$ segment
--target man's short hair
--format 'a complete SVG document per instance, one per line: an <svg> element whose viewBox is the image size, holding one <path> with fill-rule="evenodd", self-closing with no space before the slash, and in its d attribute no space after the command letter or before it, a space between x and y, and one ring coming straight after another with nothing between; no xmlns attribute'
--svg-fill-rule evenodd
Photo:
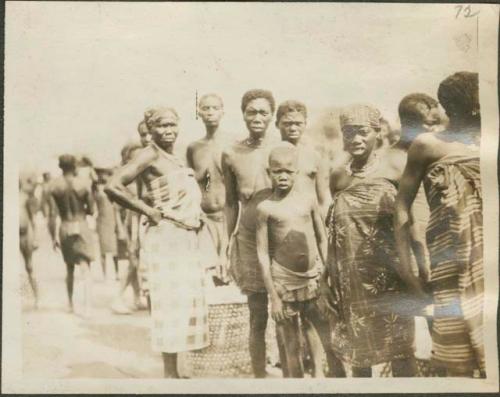
<svg viewBox="0 0 500 397"><path fill-rule="evenodd" d="M68 171L72 171L76 170L76 166L77 162L75 156L74 156L70 154L64 154L60 156L59 157L59 167L63 172Z"/></svg>
<svg viewBox="0 0 500 397"><path fill-rule="evenodd" d="M289 113L296 112L300 113L305 117L303 118L307 119L307 110L306 106L302 102L294 100L288 100L286 101L281 103L278 108L277 110L276 121L279 122L281 118L285 115Z"/></svg>
<svg viewBox="0 0 500 397"><path fill-rule="evenodd" d="M198 107L200 107L203 101L208 98L212 97L217 99L219 102L221 106L221 108L224 108L224 104L222 98L217 94L213 93L210 93L202 95L198 102Z"/></svg>
<svg viewBox="0 0 500 397"><path fill-rule="evenodd" d="M259 89L253 89L248 91L243 95L241 103L241 108L242 112L245 112L247 106L250 101L261 98L265 99L269 102L272 114L275 110L275 100L271 92L267 90Z"/></svg>
<svg viewBox="0 0 500 397"><path fill-rule="evenodd" d="M438 98L444 109L448 112L451 106L457 107L463 112L473 116L479 116L480 111L479 94L479 86L478 73L475 73L463 71L464 72L458 72L448 77L440 83L438 90Z"/></svg>
<svg viewBox="0 0 500 397"><path fill-rule="evenodd" d="M404 97L399 104L398 111L402 127L415 127L419 126L422 121L422 116L417 107L420 103L426 106L430 109L438 106L438 101L428 95L424 93L413 93Z"/></svg>

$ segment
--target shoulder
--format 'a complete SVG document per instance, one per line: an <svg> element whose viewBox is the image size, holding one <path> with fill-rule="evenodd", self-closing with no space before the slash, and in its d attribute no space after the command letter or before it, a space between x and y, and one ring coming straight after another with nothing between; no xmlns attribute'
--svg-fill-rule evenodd
<svg viewBox="0 0 500 397"><path fill-rule="evenodd" d="M410 146L408 152L408 160L414 162L424 162L431 161L434 156L434 153L437 147L440 143L436 137L434 133L423 133L416 137Z"/></svg>
<svg viewBox="0 0 500 397"><path fill-rule="evenodd" d="M201 147L206 146L206 142L203 138L191 142L187 147L187 151L190 152L191 152Z"/></svg>
<svg viewBox="0 0 500 397"><path fill-rule="evenodd" d="M133 159L129 162L132 163L141 164L148 163L157 159L159 155L158 150L153 146L151 145L139 150L138 150L137 154L133 156Z"/></svg>
<svg viewBox="0 0 500 397"><path fill-rule="evenodd" d="M270 201L267 199L262 201L256 206L257 216L262 219L266 217L269 215L270 207Z"/></svg>

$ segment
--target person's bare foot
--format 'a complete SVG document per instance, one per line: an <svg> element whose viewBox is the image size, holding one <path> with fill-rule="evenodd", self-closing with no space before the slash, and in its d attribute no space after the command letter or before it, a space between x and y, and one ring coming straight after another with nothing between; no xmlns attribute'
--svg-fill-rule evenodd
<svg viewBox="0 0 500 397"><path fill-rule="evenodd" d="M129 307L126 306L121 299L119 300L115 300L112 305L111 308L112 311L116 314L125 315L132 314L132 312Z"/></svg>

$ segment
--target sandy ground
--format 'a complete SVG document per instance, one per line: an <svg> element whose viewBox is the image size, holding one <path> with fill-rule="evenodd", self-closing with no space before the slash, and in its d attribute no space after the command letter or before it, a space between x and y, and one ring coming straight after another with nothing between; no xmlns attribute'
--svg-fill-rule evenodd
<svg viewBox="0 0 500 397"><path fill-rule="evenodd" d="M158 378L163 374L161 357L150 350L149 320L147 311L137 312L131 315L116 315L111 312L110 305L118 287L118 282L114 280L104 280L99 263L92 263L93 291L92 304L93 308L90 318L85 319L78 315L67 312L67 299L65 283L65 267L60 252L53 251L45 224L39 219L37 223L40 248L34 254L34 267L40 290L40 306L38 310L33 310L33 299L26 276L22 271L23 341L23 369L25 377L48 378ZM76 272L75 289L75 308L77 313L81 300L81 279ZM131 301L132 295L130 290L127 298Z"/></svg>
<svg viewBox="0 0 500 397"><path fill-rule="evenodd" d="M20 270L22 298L23 346L23 373L26 378L161 378L163 374L163 366L161 356L151 351L150 341L149 316L147 311L136 312L131 315L117 315L111 312L110 305L120 285L114 280L113 267L110 263L107 270L112 279L104 280L99 262L91 264L93 283L92 311L89 319L80 316L82 298L81 294L82 280L78 272L75 272L74 304L76 314L68 312L65 279L65 266L60 252L52 249L49 234L43 219L37 218L37 227L39 247L34 254L34 271L38 282L40 299L38 310L34 310L32 293L22 264ZM281 377L281 371L277 368L268 368L271 377ZM126 299L132 303L132 293L130 287ZM120 264L120 272L125 271L126 261Z"/></svg>

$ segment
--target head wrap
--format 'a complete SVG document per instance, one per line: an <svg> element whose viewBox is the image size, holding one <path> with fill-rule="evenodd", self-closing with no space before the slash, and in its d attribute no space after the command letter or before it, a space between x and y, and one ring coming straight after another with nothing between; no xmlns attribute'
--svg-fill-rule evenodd
<svg viewBox="0 0 500 397"><path fill-rule="evenodd" d="M159 120L164 117L168 115L170 116L173 115L178 121L179 117L176 111L176 110L170 107L157 107L159 108L149 109L147 110L144 115L145 117L145 121L148 127L149 128L150 128Z"/></svg>
<svg viewBox="0 0 500 397"><path fill-rule="evenodd" d="M340 125L342 129L346 126L363 126L378 129L380 128L380 124L381 114L377 109L367 105L353 105L341 111L340 118Z"/></svg>

